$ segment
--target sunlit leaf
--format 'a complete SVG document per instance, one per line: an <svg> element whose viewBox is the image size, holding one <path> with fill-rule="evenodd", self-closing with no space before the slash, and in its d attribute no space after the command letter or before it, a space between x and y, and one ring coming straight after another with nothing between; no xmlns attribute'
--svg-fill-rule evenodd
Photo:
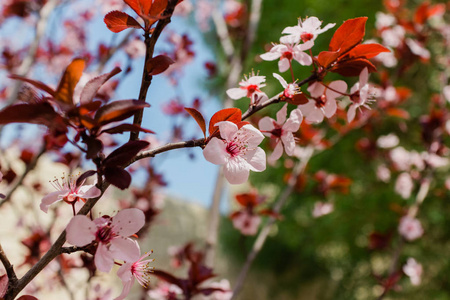
<svg viewBox="0 0 450 300"><path fill-rule="evenodd" d="M214 133L218 132L218 127L214 127L217 122L225 121L229 121L235 123L235 124L241 121L242 117L242 113L240 109L236 108L227 108L221 110L217 112L211 117L209 125L209 132L211 137Z"/></svg>
<svg viewBox="0 0 450 300"><path fill-rule="evenodd" d="M193 117L201 129L205 137L206 137L206 124L204 118L200 112L197 109L193 108L189 108L185 107L184 109Z"/></svg>
<svg viewBox="0 0 450 300"><path fill-rule="evenodd" d="M100 134L104 133L113 134L119 134L125 132L142 132L154 134L155 132L152 131L144 128L136 124L120 124L120 125L112 127L112 128L105 129L100 132Z"/></svg>
<svg viewBox="0 0 450 300"><path fill-rule="evenodd" d="M56 92L55 99L60 101L66 104L73 104L73 94L75 87L82 75L85 65L85 59L77 58L72 61L66 69L61 79Z"/></svg>
<svg viewBox="0 0 450 300"><path fill-rule="evenodd" d="M112 31L113 32L117 33L129 28L142 28L140 24L132 17L125 13L120 11L111 11L104 17L104 21L108 29Z"/></svg>
<svg viewBox="0 0 450 300"><path fill-rule="evenodd" d="M20 80L28 83L36 87L37 88L46 92L52 96L56 96L55 95L56 92L51 88L42 82L33 80L17 75L10 75L9 77L13 79Z"/></svg>
<svg viewBox="0 0 450 300"><path fill-rule="evenodd" d="M390 50L379 44L373 43L371 44L361 44L356 46L350 51L346 54L350 57L355 57L355 58L359 57L369 59L374 57L383 52L390 52Z"/></svg>
<svg viewBox="0 0 450 300"><path fill-rule="evenodd" d="M112 77L122 71L119 67L115 67L111 72L104 74L94 78L87 82L82 91L80 97L80 103L83 104L89 102L91 102L94 98L101 86Z"/></svg>
<svg viewBox="0 0 450 300"><path fill-rule="evenodd" d="M100 108L97 112L94 118L98 125L104 125L112 122L117 121L123 120L133 115L136 111L150 106L148 103L143 102L136 100L118 100L120 101L115 101L105 105Z"/></svg>
<svg viewBox="0 0 450 300"><path fill-rule="evenodd" d="M157 56L152 58L148 61L146 65L146 69L149 75L156 75L161 73L168 69L170 65L174 63L174 61L169 57L165 55L159 55Z"/></svg>
<svg viewBox="0 0 450 300"><path fill-rule="evenodd" d="M149 142L145 141L130 141L128 142L112 152L102 163L106 166L122 166L130 162L130 160L136 156L138 152L149 146Z"/></svg>
<svg viewBox="0 0 450 300"><path fill-rule="evenodd" d="M351 19L347 20L337 29L330 42L329 47L329 51L337 51L342 54L351 48L362 42L363 38L365 34L365 25L368 18L366 17L358 17L360 18Z"/></svg>

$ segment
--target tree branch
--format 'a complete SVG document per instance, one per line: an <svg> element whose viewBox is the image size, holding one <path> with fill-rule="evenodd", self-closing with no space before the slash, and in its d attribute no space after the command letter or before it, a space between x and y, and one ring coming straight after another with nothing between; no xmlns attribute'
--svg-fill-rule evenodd
<svg viewBox="0 0 450 300"><path fill-rule="evenodd" d="M9 285L13 285L16 284L17 280L18 280L14 270L13 266L10 262L5 253L0 243L0 260L5 268L9 281Z"/></svg>

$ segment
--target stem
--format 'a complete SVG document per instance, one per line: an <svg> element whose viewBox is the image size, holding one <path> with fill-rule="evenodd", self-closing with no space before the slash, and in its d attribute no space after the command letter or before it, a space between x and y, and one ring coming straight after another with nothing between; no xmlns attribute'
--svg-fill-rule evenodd
<svg viewBox="0 0 450 300"><path fill-rule="evenodd" d="M170 23L173 12L178 0L169 0L166 8L162 15L163 18L159 20L151 36L149 31L146 31L144 35L146 47L145 63L144 64L140 91L138 100L142 102L146 102L146 98L148 90L151 84L152 78L153 76L148 74L147 65L153 56L156 43L158 39L166 25ZM137 111L134 117L133 124L140 126L142 122L143 116L143 109ZM137 140L139 137L139 132L132 131L130 134L130 140Z"/></svg>
<svg viewBox="0 0 450 300"><path fill-rule="evenodd" d="M13 266L10 262L5 253L0 243L0 260L5 268L9 281L9 285L13 285L16 284L17 280L18 280L14 270Z"/></svg>

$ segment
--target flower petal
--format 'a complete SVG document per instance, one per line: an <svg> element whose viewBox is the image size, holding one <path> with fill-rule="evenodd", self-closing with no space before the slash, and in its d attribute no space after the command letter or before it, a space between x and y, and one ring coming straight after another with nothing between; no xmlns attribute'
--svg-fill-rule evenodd
<svg viewBox="0 0 450 300"><path fill-rule="evenodd" d="M264 135L257 129L253 126L248 124L242 127L239 131L245 138L247 142L249 148L252 148L257 146L261 143L264 138Z"/></svg>
<svg viewBox="0 0 450 300"><path fill-rule="evenodd" d="M222 165L226 163L228 159L227 159L229 155L226 151L226 145L223 141L218 139L218 138L213 137L208 143L205 147L203 151L203 154L206 160L214 164L218 165Z"/></svg>
<svg viewBox="0 0 450 300"><path fill-rule="evenodd" d="M115 233L122 236L127 237L132 235L139 231L145 224L145 216L143 212L139 209L135 208L128 208L130 209L125 209L118 212L116 216L113 217L111 225L112 228Z"/></svg>
<svg viewBox="0 0 450 300"><path fill-rule="evenodd" d="M95 235L97 228L94 222L87 217L83 215L77 215L72 218L67 226L66 231L66 238L69 243L80 247L84 246L90 243L95 239Z"/></svg>
<svg viewBox="0 0 450 300"><path fill-rule="evenodd" d="M232 139L235 134L238 130L238 129L237 125L231 122L227 121L220 121L222 122L218 122L214 125L219 127L221 137L226 140L228 141Z"/></svg>
<svg viewBox="0 0 450 300"><path fill-rule="evenodd" d="M114 264L114 259L112 255L105 244L103 243L99 243L99 244L96 251L94 261L96 266L99 271L109 273L112 268Z"/></svg>
<svg viewBox="0 0 450 300"><path fill-rule="evenodd" d="M277 119L277 123L281 126L286 120L287 112L287 102L277 113L276 115Z"/></svg>
<svg viewBox="0 0 450 300"><path fill-rule="evenodd" d="M288 85L286 81L283 77L276 73L273 73L273 76L279 81L283 88L286 88Z"/></svg>
<svg viewBox="0 0 450 300"><path fill-rule="evenodd" d="M249 174L249 165L243 158L239 157L235 157L235 158L229 160L225 166L224 169L224 173L225 177L231 185L232 184L240 184L244 183L248 180Z"/></svg>
<svg viewBox="0 0 450 300"><path fill-rule="evenodd" d="M77 194L78 196L83 198L86 199L99 197L101 195L101 191L94 185L85 185L80 187Z"/></svg>
<svg viewBox="0 0 450 300"><path fill-rule="evenodd" d="M255 149L247 152L245 156L245 157L247 161L250 166L250 170L258 172L264 171L266 168L266 155L263 149L259 147Z"/></svg>
<svg viewBox="0 0 450 300"><path fill-rule="evenodd" d="M272 164L282 156L283 152L283 147L281 141L281 139L276 145L273 152L272 153L269 157L268 159L271 164Z"/></svg>
<svg viewBox="0 0 450 300"><path fill-rule="evenodd" d="M289 60L287 58L283 58L279 60L278 65L278 66L280 73L283 73L287 71L288 69L289 71L290 65Z"/></svg>
<svg viewBox="0 0 450 300"><path fill-rule="evenodd" d="M353 121L354 119L355 118L357 105L355 104L351 104L347 112L347 118L349 123Z"/></svg>
<svg viewBox="0 0 450 300"><path fill-rule="evenodd" d="M128 281L122 281L123 285L123 288L121 294L113 300L122 300L126 298L131 290L132 287L134 283L134 278L132 278Z"/></svg>
<svg viewBox="0 0 450 300"><path fill-rule="evenodd" d="M286 131L295 132L298 130L303 119L303 116L301 110L297 108L297 109L292 110L290 116L282 127L283 131Z"/></svg>
<svg viewBox="0 0 450 300"><path fill-rule="evenodd" d="M136 241L129 239L131 238L115 237L110 243L109 252L110 250L111 256L115 259L119 259L128 262L134 262L138 260L140 255L140 249Z"/></svg>
<svg viewBox="0 0 450 300"><path fill-rule="evenodd" d="M64 198L63 197L67 195L69 191L70 190L67 189L63 190L59 190L51 193L43 197L41 201L40 208L43 212L47 213L48 211L48 207L52 204L56 202L60 201Z"/></svg>
<svg viewBox="0 0 450 300"><path fill-rule="evenodd" d="M285 151L287 155L292 156L295 148L295 140L293 134L290 132L288 132L280 137L283 143Z"/></svg>
<svg viewBox="0 0 450 300"><path fill-rule="evenodd" d="M226 93L230 98L235 100L240 99L247 96L247 91L246 89L236 88L231 88L226 91Z"/></svg>
<svg viewBox="0 0 450 300"><path fill-rule="evenodd" d="M337 104L335 99L333 98L327 98L327 100L324 107L323 106L323 111L324 115L328 118L331 118L336 112L337 108Z"/></svg>
<svg viewBox="0 0 450 300"><path fill-rule="evenodd" d="M259 129L262 131L269 131L267 132L262 133L267 136L271 136L270 130L271 132L275 127L274 122L276 121L271 118L267 116L260 119L260 120L258 124Z"/></svg>

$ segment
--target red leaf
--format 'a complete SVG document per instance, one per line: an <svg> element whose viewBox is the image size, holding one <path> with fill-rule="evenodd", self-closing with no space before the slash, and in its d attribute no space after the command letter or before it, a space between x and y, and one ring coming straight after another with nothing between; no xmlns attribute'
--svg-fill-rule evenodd
<svg viewBox="0 0 450 300"><path fill-rule="evenodd" d="M197 109L193 108L189 108L185 107L184 109L194 118L201 129L205 137L206 137L206 124L204 118L200 112Z"/></svg>
<svg viewBox="0 0 450 300"><path fill-rule="evenodd" d="M146 69L149 75L156 75L161 73L168 69L169 66L175 62L169 57L165 55L159 55L157 56L152 58L148 61L146 65Z"/></svg>
<svg viewBox="0 0 450 300"><path fill-rule="evenodd" d="M108 29L112 31L113 32L117 33L129 28L142 28L140 24L132 17L125 13L120 11L111 11L104 17L104 21ZM151 1L146 1L149 2Z"/></svg>
<svg viewBox="0 0 450 300"><path fill-rule="evenodd" d="M135 157L137 153L148 146L150 142L144 141L130 141L113 151L102 163L106 166L122 166L130 162L131 159Z"/></svg>
<svg viewBox="0 0 450 300"><path fill-rule="evenodd" d="M56 99L66 104L73 104L73 93L76 86L81 76L85 66L85 60L80 58L75 58L69 65L64 72L56 91L55 99Z"/></svg>
<svg viewBox="0 0 450 300"><path fill-rule="evenodd" d="M46 102L31 104L18 104L9 106L0 111L0 124L19 123L26 123L41 124L50 127L55 124L54 121L59 115L55 112L53 108L50 104Z"/></svg>
<svg viewBox="0 0 450 300"><path fill-rule="evenodd" d="M354 76L359 76L359 75L363 69L367 67L369 72L374 72L376 71L376 67L368 60L364 58L360 58L356 59L353 59L345 61L339 62L330 70L332 72L340 74L340 75L349 77Z"/></svg>
<svg viewBox="0 0 450 300"><path fill-rule="evenodd" d="M154 270L152 274L159 278L160 279L172 284L176 285L182 289L183 289L183 283L181 279L179 279L172 275L164 271L160 270Z"/></svg>
<svg viewBox="0 0 450 300"><path fill-rule="evenodd" d="M37 88L46 92L52 96L56 96L55 95L56 92L51 88L42 82L33 80L17 75L10 75L9 77L13 79L20 80L28 83L36 87Z"/></svg>
<svg viewBox="0 0 450 300"><path fill-rule="evenodd" d="M390 50L383 46L375 43L376 44L362 44L355 46L352 50L347 53L348 56L354 58L352 57L358 58L360 57L368 59L372 58L378 55L379 53L384 52L390 52Z"/></svg>
<svg viewBox="0 0 450 300"><path fill-rule="evenodd" d="M133 124L120 124L120 125L109 128L101 131L100 134L104 133L113 134L120 134L124 132L142 132L154 134L155 132L152 131L141 127L139 125Z"/></svg>
<svg viewBox="0 0 450 300"><path fill-rule="evenodd" d="M300 105L308 103L308 99L305 95L304 93L300 92L301 93L297 93L292 97L294 98L286 98L286 102L295 105Z"/></svg>
<svg viewBox="0 0 450 300"><path fill-rule="evenodd" d="M103 74L88 81L86 85L84 87L81 93L80 98L80 103L83 104L87 103L92 101L100 88L104 83L112 77L122 71L119 67L115 67L111 72L104 74Z"/></svg>
<svg viewBox="0 0 450 300"><path fill-rule="evenodd" d="M218 122L225 121L229 121L235 123L235 124L241 121L242 115L242 113L240 109L236 108L227 108L219 111L214 114L211 118L209 124L209 130L210 136L211 136L217 132L218 132L218 127L213 126Z"/></svg>
<svg viewBox="0 0 450 300"><path fill-rule="evenodd" d="M351 48L355 46L361 42L365 34L365 24L368 18L366 17L358 17L360 18L350 19L346 21L337 29L330 42L329 51L337 51L342 54Z"/></svg>
<svg viewBox="0 0 450 300"><path fill-rule="evenodd" d="M149 11L152 4L152 1L140 0L124 0L124 2L132 8L137 14L141 16L146 15Z"/></svg>
<svg viewBox="0 0 450 300"><path fill-rule="evenodd" d="M7 291L9 282L8 276L5 274L1 276L0 277L0 297L4 297Z"/></svg>
<svg viewBox="0 0 450 300"><path fill-rule="evenodd" d="M151 106L147 103L136 100L118 100L120 101L115 101L108 104L102 107L96 112L95 120L99 126L104 125L112 122L117 121L123 120L133 115L135 111Z"/></svg>
<svg viewBox="0 0 450 300"><path fill-rule="evenodd" d="M168 4L168 0L155 0L152 5L150 10L149 13L150 16L157 16L163 13ZM179 2L181 2L180 0Z"/></svg>
<svg viewBox="0 0 450 300"><path fill-rule="evenodd" d="M108 182L122 190L128 188L131 183L131 175L126 171L119 167L106 167L104 172L105 178Z"/></svg>
<svg viewBox="0 0 450 300"><path fill-rule="evenodd" d="M340 54L339 52L333 51L321 51L318 56L318 60L319 64L325 68L327 68L335 61L336 61Z"/></svg>
<svg viewBox="0 0 450 300"><path fill-rule="evenodd" d="M235 197L238 203L245 207L251 207L256 206L260 203L258 195L254 193L245 193L241 194L237 194Z"/></svg>
<svg viewBox="0 0 450 300"><path fill-rule="evenodd" d="M20 297L16 300L39 300L39 299L33 296L29 295L24 295Z"/></svg>

